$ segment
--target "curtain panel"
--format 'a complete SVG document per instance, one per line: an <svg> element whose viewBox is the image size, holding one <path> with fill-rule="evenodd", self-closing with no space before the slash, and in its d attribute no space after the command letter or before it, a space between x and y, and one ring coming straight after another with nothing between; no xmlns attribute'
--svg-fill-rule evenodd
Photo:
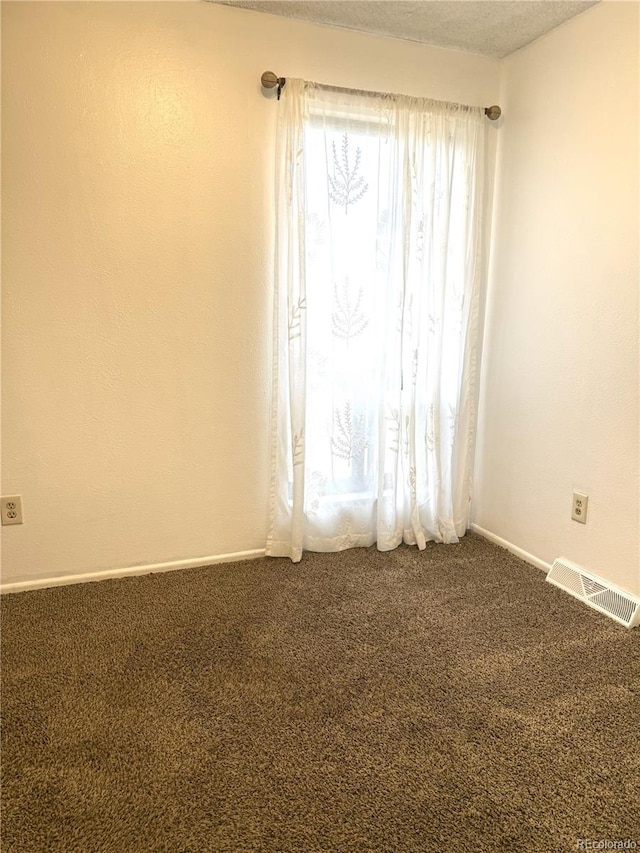
<svg viewBox="0 0 640 853"><path fill-rule="evenodd" d="M455 543L468 526L472 481L478 319L483 263L482 217L485 121L482 109L405 96L350 92L288 78L279 107L276 154L276 224L271 481L267 554L300 560L303 550L334 551L376 543L380 550L391 550L403 541L424 548L427 541Z"/></svg>

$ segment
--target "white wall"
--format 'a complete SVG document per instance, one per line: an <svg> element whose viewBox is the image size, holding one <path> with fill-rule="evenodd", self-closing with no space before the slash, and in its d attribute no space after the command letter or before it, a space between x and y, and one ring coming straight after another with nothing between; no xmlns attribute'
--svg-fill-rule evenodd
<svg viewBox="0 0 640 853"><path fill-rule="evenodd" d="M486 329L474 513L475 523L547 563L562 555L634 593L640 593L638 502L639 498L638 247L639 226L638 49L638 3L604 2L504 61L501 103L506 116L500 132L494 244ZM569 520L572 490L585 490L591 499L587 526Z"/></svg>
<svg viewBox="0 0 640 853"><path fill-rule="evenodd" d="M3 579L6 583L263 548L266 526L271 301L270 276L272 141L278 105L262 96L258 80L264 70L347 86L396 91L480 105L498 101L499 64L479 57L203 3L21 3L2 4L3 167L3 493L23 495L25 524L3 529Z"/></svg>

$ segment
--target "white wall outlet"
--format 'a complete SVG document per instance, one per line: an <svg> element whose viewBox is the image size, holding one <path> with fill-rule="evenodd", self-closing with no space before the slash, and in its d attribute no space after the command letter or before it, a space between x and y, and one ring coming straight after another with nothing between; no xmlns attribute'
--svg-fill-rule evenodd
<svg viewBox="0 0 640 853"><path fill-rule="evenodd" d="M574 492L573 497L571 518L581 523L586 524L587 520L588 495L578 492Z"/></svg>
<svg viewBox="0 0 640 853"><path fill-rule="evenodd" d="M22 500L20 495L16 496L4 496L0 498L1 508L1 517L2 525L23 524L22 507Z"/></svg>

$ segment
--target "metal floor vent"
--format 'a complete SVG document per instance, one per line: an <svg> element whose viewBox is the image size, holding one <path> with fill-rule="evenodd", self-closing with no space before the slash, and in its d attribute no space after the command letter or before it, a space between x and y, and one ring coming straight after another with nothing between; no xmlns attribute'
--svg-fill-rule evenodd
<svg viewBox="0 0 640 853"><path fill-rule="evenodd" d="M562 558L558 558L554 562L545 579L613 619L626 627L630 628L640 624L640 601L609 583Z"/></svg>

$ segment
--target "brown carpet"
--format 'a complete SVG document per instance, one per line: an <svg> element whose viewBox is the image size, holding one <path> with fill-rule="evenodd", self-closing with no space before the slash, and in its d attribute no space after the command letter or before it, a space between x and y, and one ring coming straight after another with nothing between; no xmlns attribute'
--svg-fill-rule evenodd
<svg viewBox="0 0 640 853"><path fill-rule="evenodd" d="M429 545L424 553L404 546L386 555L367 548L331 555L307 554L299 566L282 559L247 562L11 595L3 597L3 853L136 853L251 853L344 853L494 851L545 853L575 850L578 839L634 840L640 849L640 630L628 631L544 582L544 574L471 534L457 546Z"/></svg>

